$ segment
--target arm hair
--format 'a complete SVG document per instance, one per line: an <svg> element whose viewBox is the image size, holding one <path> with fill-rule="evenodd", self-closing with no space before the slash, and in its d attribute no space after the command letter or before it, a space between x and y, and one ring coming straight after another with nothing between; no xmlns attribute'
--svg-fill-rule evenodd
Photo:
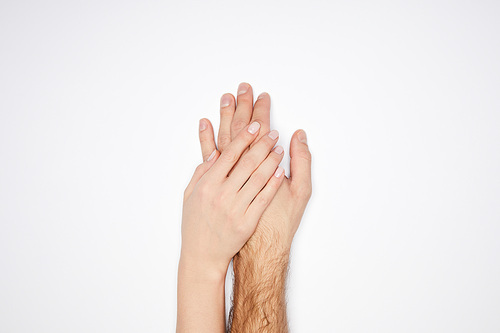
<svg viewBox="0 0 500 333"><path fill-rule="evenodd" d="M253 332L288 332L288 326L286 312L286 298L285 293L289 256L289 251L277 250L278 246L275 242L258 240L254 242L249 242L244 247L233 259L234 276L233 301L229 319L230 331L234 333Z"/></svg>

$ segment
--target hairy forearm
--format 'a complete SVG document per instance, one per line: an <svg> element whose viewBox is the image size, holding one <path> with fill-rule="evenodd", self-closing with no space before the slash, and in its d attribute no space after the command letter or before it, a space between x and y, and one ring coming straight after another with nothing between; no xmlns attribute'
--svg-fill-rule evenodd
<svg viewBox="0 0 500 333"><path fill-rule="evenodd" d="M264 242L260 240L256 242L249 242L233 259L234 276L233 299L233 305L230 318L231 332L237 333L242 332L288 332L286 313L286 305L285 290L289 256L289 251L270 241Z"/></svg>

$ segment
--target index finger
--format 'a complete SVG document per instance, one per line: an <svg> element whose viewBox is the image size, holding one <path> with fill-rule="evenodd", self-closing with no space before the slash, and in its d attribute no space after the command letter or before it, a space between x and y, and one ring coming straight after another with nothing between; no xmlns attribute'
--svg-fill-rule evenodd
<svg viewBox="0 0 500 333"><path fill-rule="evenodd" d="M208 177L212 178L219 181L224 181L230 171L239 159L242 154L257 137L259 132L260 126L259 122L254 122L244 128L232 142L227 146L211 169L207 173Z"/></svg>

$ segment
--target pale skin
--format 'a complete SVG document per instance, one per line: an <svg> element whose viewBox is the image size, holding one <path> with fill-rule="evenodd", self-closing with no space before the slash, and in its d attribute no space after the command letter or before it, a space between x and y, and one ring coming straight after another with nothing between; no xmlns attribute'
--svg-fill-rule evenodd
<svg viewBox="0 0 500 333"><path fill-rule="evenodd" d="M234 258L235 280L231 331L236 332L248 331L281 332L287 331L287 326L284 288L289 254L294 234L298 227L311 193L311 155L308 148L305 132L300 130L294 133L290 145L290 178L281 176L280 187L269 198L251 234L245 234L233 244L226 249L225 254L230 254L237 248ZM188 290L177 298L185 307L178 306L178 332L196 331L201 332L225 332L224 305L224 278L229 260L224 255L219 264L204 260L195 260L195 254L189 256L189 264L185 264L182 255L179 267L179 289ZM268 133L270 128L270 96L265 93L261 94L254 105L252 87L243 82L238 89L237 101L231 94L224 94L221 99L221 120L219 129L217 150L211 123L205 119L200 120L200 140L203 158L206 162L199 172L201 174L212 168L213 160L209 158L216 151L224 152L231 147L249 123L258 122L261 126L260 131L248 149L241 153L241 159L236 163L228 179L241 167L249 164L244 160L255 155L252 152L260 139ZM183 233L183 254L191 246L185 245ZM201 246L196 253L201 254ZM244 243L240 242L248 236Z"/></svg>
<svg viewBox="0 0 500 333"><path fill-rule="evenodd" d="M258 137L261 130L259 122L253 122L242 130L239 134L227 147L222 154L215 150L210 155L196 170L184 193L182 228L182 245L178 273L178 309L177 332L216 332L225 330L224 305L224 278L230 261L254 232L259 219L265 209L271 201L284 179L283 169L278 166L283 156L283 149L273 148L277 141L277 133L272 131ZM255 144L242 156L251 143Z"/></svg>

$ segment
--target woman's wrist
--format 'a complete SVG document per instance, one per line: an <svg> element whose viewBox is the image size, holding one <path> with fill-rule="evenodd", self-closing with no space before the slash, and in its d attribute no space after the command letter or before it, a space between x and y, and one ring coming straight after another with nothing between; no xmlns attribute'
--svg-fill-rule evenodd
<svg viewBox="0 0 500 333"><path fill-rule="evenodd" d="M200 283L224 283L229 263L225 264L216 264L201 260L199 258L191 257L182 253L179 262L179 276L186 279Z"/></svg>
<svg viewBox="0 0 500 333"><path fill-rule="evenodd" d="M177 304L177 332L224 332L225 328L225 271L221 269L214 269L214 267L209 265L203 265L199 261L194 261L182 254L179 263L178 275Z"/></svg>

